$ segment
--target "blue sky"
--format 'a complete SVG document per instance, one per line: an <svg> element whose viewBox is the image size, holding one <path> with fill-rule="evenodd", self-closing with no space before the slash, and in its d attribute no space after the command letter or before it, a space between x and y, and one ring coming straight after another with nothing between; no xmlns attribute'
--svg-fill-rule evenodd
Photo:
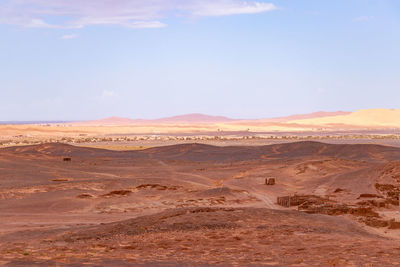
<svg viewBox="0 0 400 267"><path fill-rule="evenodd" d="M0 0L0 120L81 120L115 116L138 118L154 118L189 113L201 113L239 118L262 118L317 111L355 110L369 108L400 108L400 0L306 0L247 1L235 0L141 0Z"/></svg>

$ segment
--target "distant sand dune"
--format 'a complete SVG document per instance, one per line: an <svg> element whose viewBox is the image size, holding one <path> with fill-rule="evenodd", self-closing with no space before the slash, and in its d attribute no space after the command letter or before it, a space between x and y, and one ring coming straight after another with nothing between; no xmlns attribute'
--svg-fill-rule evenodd
<svg viewBox="0 0 400 267"><path fill-rule="evenodd" d="M380 127L400 127L400 109L368 109L354 112L349 114L330 117L324 117L308 119L296 120L290 122L294 123L312 125L321 125L319 126L339 124L350 126Z"/></svg>
<svg viewBox="0 0 400 267"><path fill-rule="evenodd" d="M255 133L276 132L304 132L368 130L387 130L400 129L400 109L372 109L368 110L362 110L350 113L341 111L335 112L319 112L301 115L295 115L281 118L248 120L238 120L220 116L211 116L199 114L191 114L160 119L153 120L133 119L128 118L112 117L95 121L47 124L45 125L39 124L0 125L0 135L3 139L18 136L50 137L53 136L86 136L128 135L135 134L151 135L164 134L181 135L190 134L208 134L213 135L219 132L233 132L240 133L251 132Z"/></svg>

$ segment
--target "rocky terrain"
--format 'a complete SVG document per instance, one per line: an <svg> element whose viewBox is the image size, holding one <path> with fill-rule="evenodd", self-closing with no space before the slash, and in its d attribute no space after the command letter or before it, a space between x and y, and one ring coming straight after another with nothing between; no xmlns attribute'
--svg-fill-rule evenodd
<svg viewBox="0 0 400 267"><path fill-rule="evenodd" d="M261 146L214 146L202 144L184 144L129 151L115 151L59 144L48 144L1 148L0 156L0 264L8 266L33 266L38 265L79 266L83 264L102 266L177 266L215 266L385 266L400 265L400 220L399 207L400 179L400 148L376 145L354 144L332 144L313 142L298 142ZM275 183L266 184L272 177Z"/></svg>

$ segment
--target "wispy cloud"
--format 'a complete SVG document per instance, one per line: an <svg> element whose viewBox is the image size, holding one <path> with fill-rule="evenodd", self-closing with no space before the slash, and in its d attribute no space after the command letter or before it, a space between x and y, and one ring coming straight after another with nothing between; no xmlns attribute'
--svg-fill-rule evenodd
<svg viewBox="0 0 400 267"><path fill-rule="evenodd" d="M102 94L101 95L102 98L106 98L115 97L117 95L115 91L107 90L103 90Z"/></svg>
<svg viewBox="0 0 400 267"><path fill-rule="evenodd" d="M35 28L81 28L92 25L118 25L131 28L161 28L167 25L161 21L172 14L177 14L189 17L222 16L245 14L251 14L267 12L277 9L275 4L263 2L263 0L257 1L229 0L154 0L150 1L138 0L28 0L5 0L0 2L0 23Z"/></svg>
<svg viewBox="0 0 400 267"><path fill-rule="evenodd" d="M60 37L60 39L65 40L74 39L78 37L78 35L76 34L70 34L68 35L64 35Z"/></svg>
<svg viewBox="0 0 400 267"><path fill-rule="evenodd" d="M374 16L361 16L354 18L354 21L359 22L361 22L370 21L374 19Z"/></svg>
<svg viewBox="0 0 400 267"><path fill-rule="evenodd" d="M277 8L274 4L268 3L257 2L231 1L212 1L214 2L207 1L200 2L200 1L195 4L191 6L188 6L188 8L193 15L200 16L223 16L243 14L252 14L261 13L274 10Z"/></svg>

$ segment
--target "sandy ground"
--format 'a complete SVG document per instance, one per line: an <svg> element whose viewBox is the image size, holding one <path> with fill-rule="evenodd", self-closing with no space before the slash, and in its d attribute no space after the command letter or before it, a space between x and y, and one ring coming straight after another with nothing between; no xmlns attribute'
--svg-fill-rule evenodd
<svg viewBox="0 0 400 267"><path fill-rule="evenodd" d="M370 213L342 213L331 216L297 211L297 207L286 208L277 204L277 197L292 195L315 195L336 203L360 207L378 201L388 201L385 189L378 189L377 183L395 187L400 185L400 148L386 146L351 144L331 144L311 142L300 142L258 146L213 146L201 144L183 144L128 151L114 151L58 144L48 144L0 149L0 264L8 266L29 266L42 265L79 266L83 264L102 266L130 266L135 265L168 266L218 265L227 266L385 266L400 265L399 231L386 226L368 225L371 219L385 222L399 220L399 207L391 202L382 206L368 206ZM276 185L265 186L265 178L276 178Z"/></svg>

